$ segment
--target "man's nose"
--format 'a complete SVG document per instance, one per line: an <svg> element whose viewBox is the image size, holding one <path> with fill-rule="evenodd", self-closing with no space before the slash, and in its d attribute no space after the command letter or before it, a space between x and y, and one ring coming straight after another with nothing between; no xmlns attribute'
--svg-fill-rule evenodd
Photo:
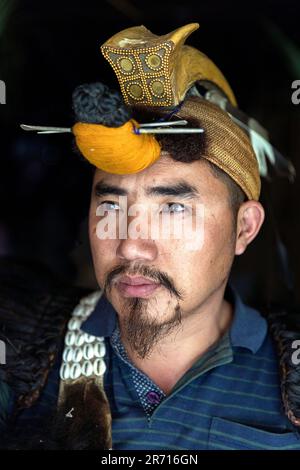
<svg viewBox="0 0 300 470"><path fill-rule="evenodd" d="M148 261L152 262L156 259L158 252L156 242L150 239L145 239L139 238L135 239L128 238L120 240L116 253L119 258L125 261L132 261L137 260Z"/></svg>

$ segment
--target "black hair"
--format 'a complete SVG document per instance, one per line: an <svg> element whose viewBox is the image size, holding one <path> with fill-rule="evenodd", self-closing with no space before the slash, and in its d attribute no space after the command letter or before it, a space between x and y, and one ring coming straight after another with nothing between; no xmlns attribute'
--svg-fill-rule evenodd
<svg viewBox="0 0 300 470"><path fill-rule="evenodd" d="M130 110L125 105L121 96L117 91L109 89L107 86L100 82L95 82L97 83L82 84L75 89L72 96L73 106L73 110L75 114L76 121L106 125L112 127L116 127L120 126L130 119Z"/></svg>

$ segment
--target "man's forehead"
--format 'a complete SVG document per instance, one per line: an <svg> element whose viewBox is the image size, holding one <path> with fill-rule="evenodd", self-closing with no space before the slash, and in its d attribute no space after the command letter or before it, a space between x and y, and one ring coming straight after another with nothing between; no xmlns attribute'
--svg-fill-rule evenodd
<svg viewBox="0 0 300 470"><path fill-rule="evenodd" d="M121 175L109 173L98 169L96 169L94 179L94 185L100 182L109 185L115 185L121 187L130 191L139 188L146 188L150 186L163 184L168 185L185 181L195 186L200 185L202 168L205 166L207 172L208 168L203 161L197 161L190 163L185 163L176 161L168 156L161 158L151 166L139 172L132 174Z"/></svg>

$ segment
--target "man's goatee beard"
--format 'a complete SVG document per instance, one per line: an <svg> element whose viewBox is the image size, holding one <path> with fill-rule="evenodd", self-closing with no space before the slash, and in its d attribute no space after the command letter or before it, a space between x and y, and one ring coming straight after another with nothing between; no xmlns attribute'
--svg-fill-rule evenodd
<svg viewBox="0 0 300 470"><path fill-rule="evenodd" d="M174 313L170 319L162 323L158 323L154 320L149 319L147 316L147 310L149 306L149 302L148 299L135 298L128 298L125 302L123 319L122 322L122 333L125 335L127 343L133 352L137 354L139 358L144 359L149 357L154 348L162 339L166 337L175 329L181 325L182 313L178 302L174 309Z"/></svg>

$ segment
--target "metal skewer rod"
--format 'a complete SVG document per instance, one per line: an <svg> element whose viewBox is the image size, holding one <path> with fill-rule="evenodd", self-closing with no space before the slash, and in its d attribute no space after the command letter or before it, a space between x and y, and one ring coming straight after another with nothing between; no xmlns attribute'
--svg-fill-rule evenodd
<svg viewBox="0 0 300 470"><path fill-rule="evenodd" d="M205 129L197 128L176 128L172 129L168 128L164 129L151 129L139 128L134 131L133 132L137 134L176 134L191 133L189 134L196 133L203 133Z"/></svg>
<svg viewBox="0 0 300 470"><path fill-rule="evenodd" d="M21 124L20 126L23 130L30 131L41 131L37 133L57 133L72 132L71 128L54 127L42 126L35 126L31 125Z"/></svg>
<svg viewBox="0 0 300 470"><path fill-rule="evenodd" d="M188 122L185 120L179 120L177 121L165 121L161 122L145 123L139 124L140 129L141 128L152 127L158 127L171 126L186 125Z"/></svg>

